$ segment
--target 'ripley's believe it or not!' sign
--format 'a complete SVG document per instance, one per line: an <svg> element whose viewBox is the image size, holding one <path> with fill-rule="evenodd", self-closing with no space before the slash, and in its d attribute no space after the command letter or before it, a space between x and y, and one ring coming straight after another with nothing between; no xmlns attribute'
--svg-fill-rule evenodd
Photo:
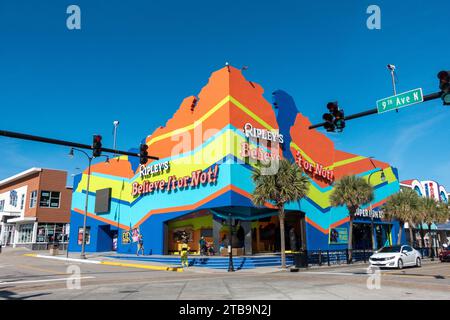
<svg viewBox="0 0 450 320"><path fill-rule="evenodd" d="M315 164L308 162L306 159L302 158L302 157L299 151L297 151L295 161L306 173L315 178L322 179L326 181L331 184L334 180L335 179L334 175L334 171L325 169L322 165L317 163Z"/></svg>
<svg viewBox="0 0 450 320"><path fill-rule="evenodd" d="M132 197L148 194L154 193L156 191L168 191L183 190L189 188L194 188L200 185L212 184L216 182L218 177L218 165L215 165L204 171L200 170L193 171L190 176L178 177L174 175L170 176L166 179L159 180L150 182L146 180L141 184L137 182L133 183L132 188Z"/></svg>

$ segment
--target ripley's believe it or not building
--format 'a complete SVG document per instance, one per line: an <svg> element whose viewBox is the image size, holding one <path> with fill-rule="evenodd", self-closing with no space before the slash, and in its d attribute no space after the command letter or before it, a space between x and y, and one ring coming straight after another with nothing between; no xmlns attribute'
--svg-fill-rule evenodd
<svg viewBox="0 0 450 320"><path fill-rule="evenodd" d="M232 243L245 254L279 251L279 229L277 213L269 203L264 207L255 207L250 199L254 186L251 175L258 163L282 157L288 158L303 167L312 182L307 196L299 202L288 204L286 216L286 235L295 235L295 242L286 241L288 251L293 245L311 250L337 250L347 248L348 213L345 207L331 207L329 199L333 182L345 175L356 175L369 179L375 190L375 200L359 211L354 226L354 248L371 248L371 221L373 217L376 247L397 242L398 222L384 221L379 209L389 196L400 190L397 170L386 163L336 149L333 142L323 134L315 130L309 130L310 121L298 111L293 99L284 91L274 91L272 104L264 98L262 86L245 79L240 70L227 66L212 74L207 84L197 96L187 97L166 125L157 129L143 141L149 146L149 154L160 158L141 167L138 158L122 156L111 161L94 165L90 182L87 224L86 251L91 252L116 250L121 253L136 253L136 235L143 234L146 253L169 254L178 251L182 233L188 236L191 250L198 250L198 239L203 236L213 244L216 252L228 231L227 219L231 215L238 232ZM69 250L80 252L87 179L87 171L75 177L73 192ZM110 196L110 201L104 210L96 208L96 198Z"/></svg>

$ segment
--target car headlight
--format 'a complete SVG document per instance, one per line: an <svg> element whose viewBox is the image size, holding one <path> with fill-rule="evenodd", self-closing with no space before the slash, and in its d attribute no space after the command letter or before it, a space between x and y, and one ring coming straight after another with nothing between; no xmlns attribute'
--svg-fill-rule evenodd
<svg viewBox="0 0 450 320"><path fill-rule="evenodd" d="M387 257L386 260L392 260L396 258L395 256L390 256L392 257Z"/></svg>

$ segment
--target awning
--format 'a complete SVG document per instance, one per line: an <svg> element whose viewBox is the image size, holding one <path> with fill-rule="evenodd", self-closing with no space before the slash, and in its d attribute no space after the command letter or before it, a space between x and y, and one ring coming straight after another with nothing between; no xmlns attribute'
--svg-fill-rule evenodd
<svg viewBox="0 0 450 320"><path fill-rule="evenodd" d="M7 223L21 223L34 222L36 221L36 217L23 217L25 218L18 217L20 218L8 219Z"/></svg>
<svg viewBox="0 0 450 320"><path fill-rule="evenodd" d="M229 206L227 207L220 207L209 210L214 214L224 219L228 219L230 213L233 219L234 218L242 220L254 220L268 217L279 214L277 210L266 208L262 208L239 206Z"/></svg>
<svg viewBox="0 0 450 320"><path fill-rule="evenodd" d="M424 223L422 223L422 227L424 231L425 229L425 231L429 229L428 224ZM436 224L432 223L431 226L431 230L437 230L437 228ZM418 223L417 228L420 228L420 224L419 225Z"/></svg>
<svg viewBox="0 0 450 320"><path fill-rule="evenodd" d="M437 230L449 230L450 232L450 222L442 224L437 224Z"/></svg>

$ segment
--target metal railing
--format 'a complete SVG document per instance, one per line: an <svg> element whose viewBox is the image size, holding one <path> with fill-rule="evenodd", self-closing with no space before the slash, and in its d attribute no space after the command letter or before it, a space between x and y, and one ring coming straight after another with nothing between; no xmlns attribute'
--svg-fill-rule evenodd
<svg viewBox="0 0 450 320"><path fill-rule="evenodd" d="M349 261L350 254L349 253L349 249L342 249L340 250L309 250L301 252L298 255L302 256L302 267L307 266L305 267L317 265L318 266L329 265L327 266L336 265L349 264L355 262L368 262L370 257L373 253L373 249L352 249L352 261Z"/></svg>

